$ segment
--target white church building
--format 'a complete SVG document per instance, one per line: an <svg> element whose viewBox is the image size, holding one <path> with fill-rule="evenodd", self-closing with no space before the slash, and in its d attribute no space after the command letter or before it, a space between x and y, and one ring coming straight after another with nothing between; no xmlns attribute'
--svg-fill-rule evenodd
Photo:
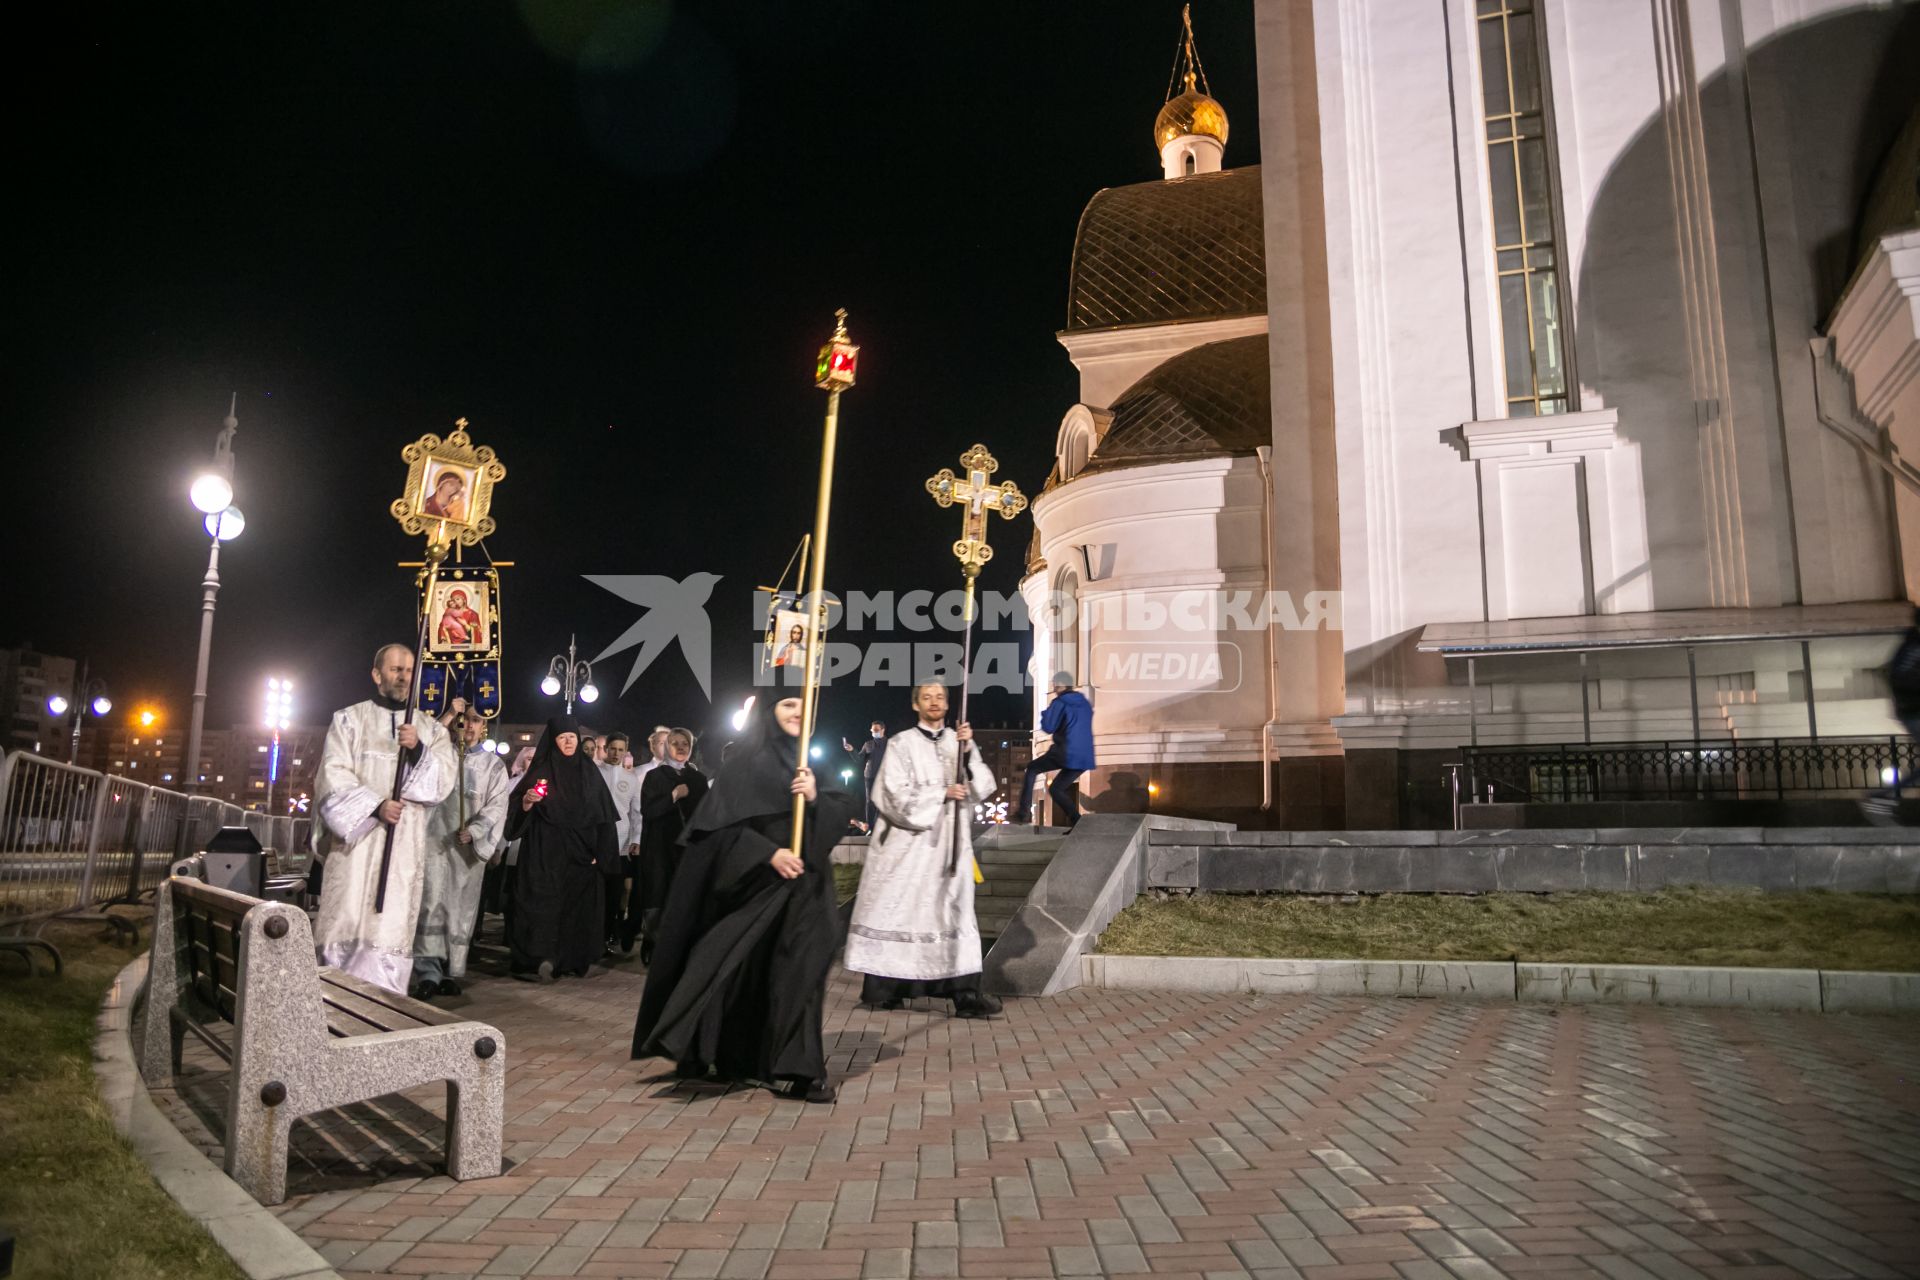
<svg viewBox="0 0 1920 1280"><path fill-rule="evenodd" d="M1094 809L1198 814L1291 829L1448 825L1453 763L1473 748L1862 740L1897 735L1880 670L1920 594L1920 377L1919 4L1799 0L1255 0L1259 85L1210 86L1189 36L1180 91L1153 122L1159 176L1097 192L1080 218L1061 342L1080 375L1079 402L1065 409L1021 588L1035 620L1036 721L1051 673L1064 668L1093 701L1099 767L1081 783ZM1225 101L1258 112L1262 155L1234 168Z"/></svg>

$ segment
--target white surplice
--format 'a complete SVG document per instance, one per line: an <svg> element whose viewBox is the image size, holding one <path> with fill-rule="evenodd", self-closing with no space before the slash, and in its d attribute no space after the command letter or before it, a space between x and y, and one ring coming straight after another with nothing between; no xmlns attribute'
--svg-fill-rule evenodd
<svg viewBox="0 0 1920 1280"><path fill-rule="evenodd" d="M414 956L439 958L451 978L464 977L487 864L502 850L511 784L505 764L484 745L475 745L460 759L461 785L435 808L430 818L422 900L414 943ZM463 830L472 838L469 844L458 839Z"/></svg>
<svg viewBox="0 0 1920 1280"><path fill-rule="evenodd" d="M613 798L616 815L616 832L619 851L624 854L629 841L632 828L630 813L637 805L639 788L635 770L602 762L597 767Z"/></svg>
<svg viewBox="0 0 1920 1280"><path fill-rule="evenodd" d="M998 784L977 749L970 752L969 800L957 803L961 809L959 855L950 874L947 869L954 838L954 803L947 800L944 790L956 779L958 742L952 730L943 729L935 740L916 727L890 737L873 789L876 822L863 867L842 964L847 970L882 977L925 980L965 976L982 971L982 948L975 915L971 830L974 804L992 796Z"/></svg>
<svg viewBox="0 0 1920 1280"><path fill-rule="evenodd" d="M415 717L421 751L405 777L400 797L405 803L394 836L383 911L374 910L386 829L376 815L381 802L390 799L400 755L396 733L405 716L369 700L335 713L327 734L315 788L315 805L321 820L313 824L315 855L325 860L321 901L314 934L320 961L393 991L405 994L411 974L414 936L422 894L432 812L454 787L456 766L450 736L432 717Z"/></svg>

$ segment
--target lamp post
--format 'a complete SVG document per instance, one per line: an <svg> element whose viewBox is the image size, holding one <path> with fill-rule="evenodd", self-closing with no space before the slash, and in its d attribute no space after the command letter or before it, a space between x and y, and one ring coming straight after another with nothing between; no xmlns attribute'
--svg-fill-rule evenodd
<svg viewBox="0 0 1920 1280"><path fill-rule="evenodd" d="M271 816L274 812L272 802L280 754L281 732L290 727L292 704L292 681L271 677L266 682L264 725L271 731L271 743L264 812Z"/></svg>
<svg viewBox="0 0 1920 1280"><path fill-rule="evenodd" d="M203 731L214 607L219 586L218 554L221 543L238 537L244 528L244 516L233 503L233 460L232 441L238 425L236 392L216 442L212 463L196 477L189 492L194 506L206 515L203 524L211 540L208 565L202 585L202 616L185 767L185 789L194 790L200 781L199 760Z"/></svg>
<svg viewBox="0 0 1920 1280"><path fill-rule="evenodd" d="M74 686L74 696L71 701L63 695L56 693L48 699L47 708L56 718L71 713L70 749L69 764L76 764L85 712L90 710L96 718L102 718L111 711L112 705L105 682L98 678L88 679L88 663L84 659Z"/></svg>
<svg viewBox="0 0 1920 1280"><path fill-rule="evenodd" d="M541 691L548 696L557 696L564 692L566 713L570 715L575 698L584 703L591 704L597 700L599 693L592 681L591 663L577 657L575 637L570 634L568 650L564 656L556 655L550 661L549 674L541 681Z"/></svg>

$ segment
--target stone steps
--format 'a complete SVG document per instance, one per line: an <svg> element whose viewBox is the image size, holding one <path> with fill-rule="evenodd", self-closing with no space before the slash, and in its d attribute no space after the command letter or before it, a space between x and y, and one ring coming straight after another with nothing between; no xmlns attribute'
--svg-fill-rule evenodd
<svg viewBox="0 0 1920 1280"><path fill-rule="evenodd" d="M985 880L975 888L976 921L984 940L998 937L1026 901L1033 888L1065 839L1064 829L1016 827L995 827L976 832L975 850Z"/></svg>

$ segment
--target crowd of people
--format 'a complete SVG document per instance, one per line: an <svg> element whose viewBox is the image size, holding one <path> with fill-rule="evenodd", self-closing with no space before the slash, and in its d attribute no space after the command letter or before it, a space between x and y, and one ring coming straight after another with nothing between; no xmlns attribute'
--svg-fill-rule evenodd
<svg viewBox="0 0 1920 1280"><path fill-rule="evenodd" d="M934 682L912 690L913 727L890 738L878 720L862 749L863 797L822 784L798 753L800 697L762 697L712 778L693 762L697 741L687 729L657 726L637 754L624 731L597 736L568 714L550 719L539 741L508 765L486 748L486 722L456 699L441 721L407 713L415 654L398 644L374 655L374 697L334 714L316 785L315 849L320 880L315 939L321 962L422 1001L461 995L470 946L484 910L503 915L511 976L538 983L588 975L610 955L638 955L647 973L632 1042L634 1058L665 1057L683 1079L749 1081L813 1103L833 1100L822 1031L826 983L839 942L830 854L853 831L870 834L843 965L863 977L862 1003L884 1010L921 996L946 1000L957 1018L995 1017L1003 1006L981 987L983 954L974 912L973 808L997 788L966 724L948 725L948 689ZM1082 707L1066 699L1060 714L1076 718L1061 762L1067 782L1093 760Z"/></svg>

